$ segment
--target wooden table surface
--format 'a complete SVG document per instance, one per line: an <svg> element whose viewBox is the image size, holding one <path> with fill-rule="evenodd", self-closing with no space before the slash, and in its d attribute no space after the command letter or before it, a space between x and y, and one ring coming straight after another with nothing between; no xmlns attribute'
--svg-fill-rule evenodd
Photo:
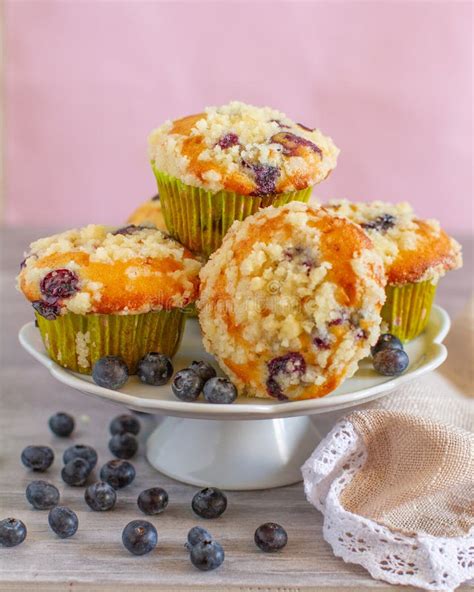
<svg viewBox="0 0 474 592"><path fill-rule="evenodd" d="M244 591L263 590L293 591L307 589L330 591L393 590L397 588L371 578L362 567L345 563L334 555L322 536L322 515L305 501L302 484L270 490L250 492L230 492L228 511L219 519L205 524L224 547L227 555L224 565L214 572L202 573L192 567L183 545L189 528L201 522L192 514L190 503L196 488L179 483L158 473L148 465L143 455L145 437L153 427L153 417L142 415L141 453L134 461L138 476L131 486L119 492L117 505L114 511L102 514L89 511L83 499L83 489L64 486L59 476L62 451L73 442L91 444L99 452L99 466L110 458L107 448L109 420L125 410L117 405L85 396L56 382L48 372L22 350L17 339L18 329L32 317L30 308L14 288L14 279L23 250L33 238L46 235L44 230L3 230L2 235L1 264L0 518L12 516L22 519L29 529L26 541L17 548L0 549L0 591L33 590L52 592L56 590L130 590L134 585L139 590L235 589ZM121 545L121 530L130 520L143 517L135 505L139 491L152 486L162 486L169 492L169 508L160 516L150 518L158 530L159 542L155 551L143 557L131 556ZM80 524L77 534L69 540L57 539L48 528L46 512L31 509L24 496L26 486L33 478L47 478L59 487L62 503L77 511ZM473 266L471 241L464 241L465 267L441 283L437 301L453 315L460 311L472 289ZM259 552L252 541L255 527L266 521L276 521L286 526L290 541L283 552L273 555ZM51 470L44 474L32 475L20 464L20 453L27 444L51 445L56 453L56 460ZM49 415L61 410L73 413L78 423L72 440L53 437L46 426ZM461 586L459 590L474 590L472 583ZM199 454L199 450L190 450L190 454Z"/></svg>

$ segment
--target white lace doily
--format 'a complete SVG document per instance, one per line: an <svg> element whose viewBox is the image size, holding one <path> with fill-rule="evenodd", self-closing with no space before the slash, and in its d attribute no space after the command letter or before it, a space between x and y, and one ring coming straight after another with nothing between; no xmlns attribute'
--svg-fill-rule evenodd
<svg viewBox="0 0 474 592"><path fill-rule="evenodd" d="M380 524L345 510L339 500L340 492L365 462L367 454L365 445L350 422L342 420L336 424L302 467L305 491L308 501L324 514L323 536L331 546L335 554L345 561L362 565L375 578L391 583L417 586L429 590L449 591L455 588L464 581L474 577L474 529L467 537L440 538L420 533L412 537L393 532Z"/></svg>

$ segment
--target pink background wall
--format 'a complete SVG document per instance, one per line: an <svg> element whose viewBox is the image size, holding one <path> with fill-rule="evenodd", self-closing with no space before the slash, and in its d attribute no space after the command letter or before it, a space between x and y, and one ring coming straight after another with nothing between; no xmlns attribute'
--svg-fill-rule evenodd
<svg viewBox="0 0 474 592"><path fill-rule="evenodd" d="M421 215L439 217L447 228L459 232L472 230L472 66L471 49L472 5L467 2L228 2L224 3L186 2L7 0L5 4L6 34L6 223L73 226L89 222L120 223L137 203L153 194L155 187L146 152L147 133L163 120L199 111L205 105L222 103L234 98L261 105L270 104L309 126L318 125L342 150L338 168L316 191L318 196L412 201Z"/></svg>

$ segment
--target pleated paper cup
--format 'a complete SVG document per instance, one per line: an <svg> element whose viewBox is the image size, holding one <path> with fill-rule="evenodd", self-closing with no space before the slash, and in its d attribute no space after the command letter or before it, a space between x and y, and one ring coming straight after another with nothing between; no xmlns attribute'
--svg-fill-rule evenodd
<svg viewBox="0 0 474 592"><path fill-rule="evenodd" d="M437 285L428 280L423 282L413 283L396 286L387 286L386 291L387 298L381 312L382 319L388 326L386 331L398 337L401 341L406 342L411 340L418 336L425 328L428 322L436 291Z"/></svg>
<svg viewBox="0 0 474 592"><path fill-rule="evenodd" d="M93 365L101 358L109 355L120 356L126 363L131 374L135 373L138 361L148 352L159 352L172 357L178 349L184 329L186 314L180 309L139 314L119 315L96 314L80 315L69 313L54 320L48 320L35 312L40 333L49 356L58 364L75 372L91 375Z"/></svg>
<svg viewBox="0 0 474 592"><path fill-rule="evenodd" d="M241 220L263 208L271 205L281 206L293 201L308 202L312 191L312 187L299 191L258 197L242 195L234 192L224 191L213 193L202 188L186 185L178 179L170 176L153 167L157 182L166 226L171 236L180 242L194 253L202 255L206 258L220 246L227 231L235 220Z"/></svg>

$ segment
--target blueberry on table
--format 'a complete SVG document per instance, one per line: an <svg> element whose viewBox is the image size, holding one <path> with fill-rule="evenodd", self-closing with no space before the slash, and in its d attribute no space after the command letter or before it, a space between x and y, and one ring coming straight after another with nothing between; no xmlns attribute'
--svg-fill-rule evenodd
<svg viewBox="0 0 474 592"><path fill-rule="evenodd" d="M204 383L210 379L216 376L216 370L208 363L204 361L194 361L190 364L189 368L195 372L200 376Z"/></svg>
<svg viewBox="0 0 474 592"><path fill-rule="evenodd" d="M194 370L187 368L176 373L176 374L172 383L172 390L175 396L179 399L186 402L195 401L199 396L202 390L204 384L202 379Z"/></svg>
<svg viewBox="0 0 474 592"><path fill-rule="evenodd" d="M65 483L71 486L79 487L84 485L91 472L91 468L88 462L82 458L74 458L67 463L63 468L61 472L61 477Z"/></svg>
<svg viewBox="0 0 474 592"><path fill-rule="evenodd" d="M404 350L403 345L401 341L395 336L389 333L385 333L380 335L375 345L371 347L371 355L373 356L380 351L384 349L397 349Z"/></svg>
<svg viewBox="0 0 474 592"><path fill-rule="evenodd" d="M81 458L88 462L91 470L94 468L97 463L98 458L97 453L94 448L90 446L82 444L77 444L67 448L63 455L63 463L66 464L70 461L76 458Z"/></svg>
<svg viewBox="0 0 474 592"><path fill-rule="evenodd" d="M39 446L29 445L21 452L21 462L28 468L38 472L44 472L51 466L54 460L54 452L50 447L44 446Z"/></svg>
<svg viewBox="0 0 474 592"><path fill-rule="evenodd" d="M168 493L163 489L159 487L155 487L143 491L138 495L137 504L140 510L145 514L150 515L154 515L162 513L167 507L169 499Z"/></svg>
<svg viewBox="0 0 474 592"><path fill-rule="evenodd" d="M137 374L139 378L143 383L155 386L161 386L167 384L173 373L173 366L170 358L163 354L155 352L150 352L141 359L138 363L137 370Z"/></svg>
<svg viewBox="0 0 474 592"><path fill-rule="evenodd" d="M272 552L277 551L285 547L288 541L288 537L286 531L280 524L269 522L258 527L255 532L254 539L257 546L264 552Z"/></svg>
<svg viewBox="0 0 474 592"><path fill-rule="evenodd" d="M115 489L120 489L129 485L133 482L136 474L134 466L126 460L110 460L101 468L100 475L101 480L106 482L111 485Z"/></svg>
<svg viewBox="0 0 474 592"><path fill-rule="evenodd" d="M190 548L199 543L204 542L209 542L213 540L212 535L205 529L199 526L195 526L188 531L186 547L190 549Z"/></svg>
<svg viewBox="0 0 474 592"><path fill-rule="evenodd" d="M128 414L123 414L114 418L110 424L109 429L112 435L118 434L129 433L136 435L140 432L141 427L140 423L136 417L132 415Z"/></svg>
<svg viewBox="0 0 474 592"><path fill-rule="evenodd" d="M213 377L206 382L203 389L204 397L209 403L218 404L231 404L237 399L237 389L229 379L221 377Z"/></svg>
<svg viewBox="0 0 474 592"><path fill-rule="evenodd" d="M117 356L106 356L101 358L94 364L92 372L92 378L96 384L102 387L114 390L120 389L127 381L129 376L128 368L123 359Z"/></svg>
<svg viewBox="0 0 474 592"><path fill-rule="evenodd" d="M35 509L42 510L50 509L58 504L60 497L59 490L52 484L43 480L37 480L29 483L26 489L26 497L28 501Z"/></svg>
<svg viewBox="0 0 474 592"><path fill-rule="evenodd" d="M70 436L73 431L75 426L75 422L73 417L66 413L62 412L58 412L49 418L48 424L52 432L56 435L60 437L66 437Z"/></svg>
<svg viewBox="0 0 474 592"><path fill-rule="evenodd" d="M121 434L115 434L109 441L109 448L112 454L117 457L123 459L129 459L133 457L136 453L138 449L138 440L133 434L129 433L125 433Z"/></svg>
<svg viewBox="0 0 474 592"><path fill-rule="evenodd" d="M206 540L205 541L199 542L191 547L190 554L191 563L197 568L202 571L210 571L216 569L223 563L225 556L222 546L217 542L213 540L210 541Z"/></svg>
<svg viewBox="0 0 474 592"><path fill-rule="evenodd" d="M13 547L19 545L25 540L27 533L27 529L25 525L21 520L13 518L7 518L0 521L0 545L7 547Z"/></svg>
<svg viewBox="0 0 474 592"><path fill-rule="evenodd" d="M219 488L209 487L203 489L194 495L192 502L192 510L199 516L206 519L212 519L217 518L223 514L227 507L227 497Z"/></svg>
<svg viewBox="0 0 474 592"><path fill-rule="evenodd" d="M117 497L115 490L111 485L103 481L99 481L88 486L85 491L84 498L88 506L95 511L107 511L112 509L115 505Z"/></svg>
<svg viewBox="0 0 474 592"><path fill-rule="evenodd" d="M150 522L143 520L134 520L126 525L122 533L122 542L126 549L131 553L135 555L143 555L149 553L156 547L158 540L158 535L155 527Z"/></svg>
<svg viewBox="0 0 474 592"><path fill-rule="evenodd" d="M77 531L79 522L76 513L70 509L64 506L56 506L50 510L48 517L48 521L51 528L60 538L68 538L74 535Z"/></svg>
<svg viewBox="0 0 474 592"><path fill-rule="evenodd" d="M409 364L409 358L404 350L396 349L384 349L376 353L373 359L373 365L375 370L380 374L386 376L396 376L402 374L407 368Z"/></svg>

